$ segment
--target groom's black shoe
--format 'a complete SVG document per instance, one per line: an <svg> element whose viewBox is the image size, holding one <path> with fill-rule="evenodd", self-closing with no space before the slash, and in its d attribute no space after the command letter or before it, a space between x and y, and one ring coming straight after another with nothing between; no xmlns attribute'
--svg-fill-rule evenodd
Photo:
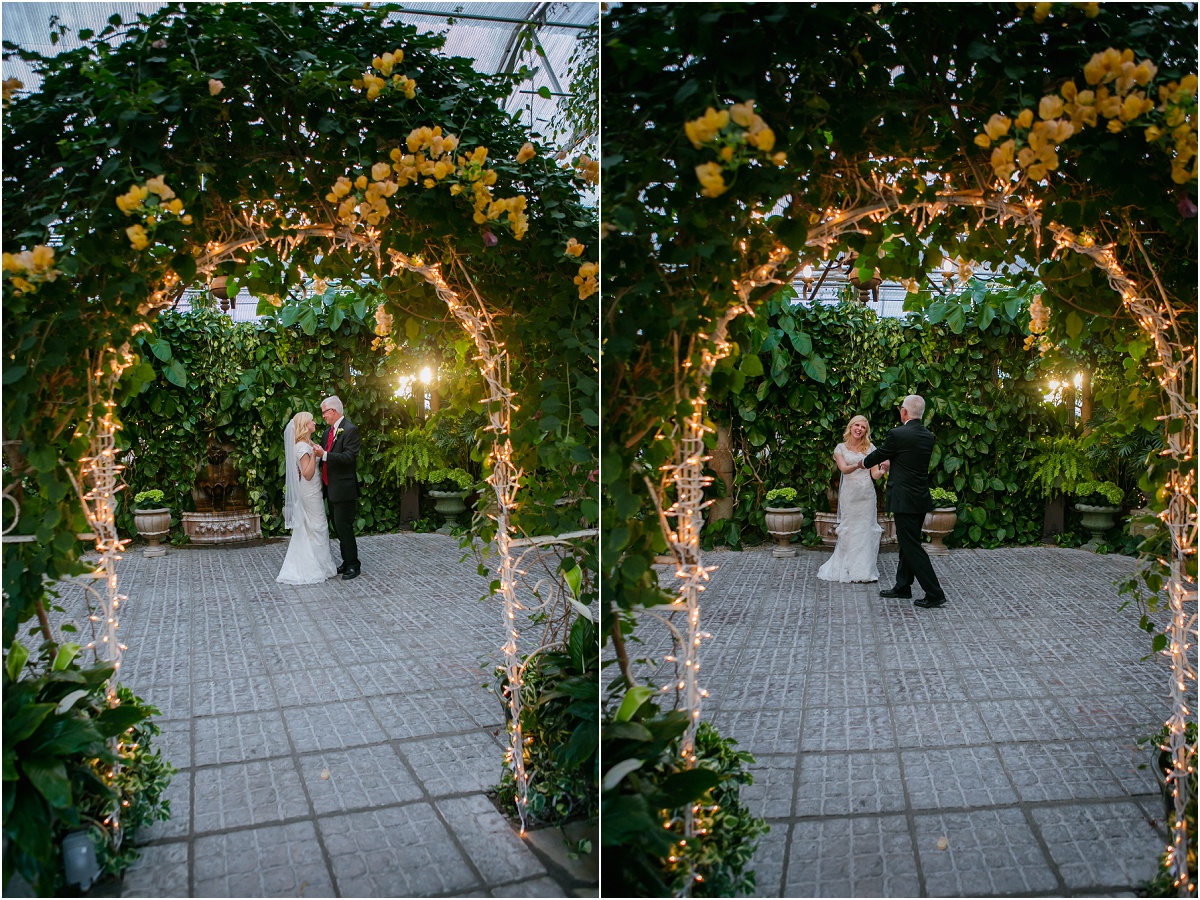
<svg viewBox="0 0 1200 900"><path fill-rule="evenodd" d="M879 596L883 598L890 598L911 599L911 588L893 588L881 591Z"/></svg>
<svg viewBox="0 0 1200 900"><path fill-rule="evenodd" d="M925 608L936 608L946 604L946 597L943 595L934 597L926 596L918 599L914 601L914 606Z"/></svg>
<svg viewBox="0 0 1200 900"><path fill-rule="evenodd" d="M337 574L340 575L344 573L346 569L346 565L344 561L337 566L336 571Z"/></svg>
<svg viewBox="0 0 1200 900"><path fill-rule="evenodd" d="M359 576L361 572L360 566L356 564L350 566L348 565L342 575L342 580L350 580Z"/></svg>

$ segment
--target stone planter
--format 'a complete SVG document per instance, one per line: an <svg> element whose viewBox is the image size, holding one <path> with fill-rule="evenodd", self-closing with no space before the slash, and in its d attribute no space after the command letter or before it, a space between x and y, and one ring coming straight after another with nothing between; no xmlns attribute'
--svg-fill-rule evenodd
<svg viewBox="0 0 1200 900"><path fill-rule="evenodd" d="M466 491L448 491L428 490L427 495L435 500L435 510L447 520L447 525L453 521L457 521L458 517L466 511L465 497Z"/></svg>
<svg viewBox="0 0 1200 900"><path fill-rule="evenodd" d="M814 523L817 534L821 539L824 546L832 549L837 543L836 527L838 519L838 515L836 511L814 513Z"/></svg>
<svg viewBox="0 0 1200 900"><path fill-rule="evenodd" d="M949 555L949 550L944 543L945 536L953 532L957 522L957 513L956 508L938 508L926 514L922 528L922 532L930 537L930 544L926 549L927 555L934 556Z"/></svg>
<svg viewBox="0 0 1200 900"><path fill-rule="evenodd" d="M1105 533L1115 525L1115 517L1119 511L1119 507L1093 506L1076 502L1075 508L1081 515L1081 523L1089 532L1091 536L1086 548L1093 548L1102 540Z"/></svg>
<svg viewBox="0 0 1200 900"><path fill-rule="evenodd" d="M140 536L146 539L149 546L143 550L144 557L151 558L164 556L168 553L165 547L160 546L160 540L169 533L170 523L170 510L166 508L156 508L154 509L134 509L134 516L135 526Z"/></svg>
<svg viewBox="0 0 1200 900"><path fill-rule="evenodd" d="M801 508L784 508L764 507L767 531L776 539L776 547L772 550L774 558L786 558L795 556L797 550L790 546L790 539L802 529L804 518Z"/></svg>

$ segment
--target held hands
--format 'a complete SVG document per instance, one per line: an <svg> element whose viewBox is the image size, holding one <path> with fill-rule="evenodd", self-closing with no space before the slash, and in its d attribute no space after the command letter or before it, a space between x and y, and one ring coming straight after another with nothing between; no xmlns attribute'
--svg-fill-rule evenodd
<svg viewBox="0 0 1200 900"><path fill-rule="evenodd" d="M321 445L317 443L313 443L313 452L315 456L319 459L324 457L325 453L324 449Z"/></svg>

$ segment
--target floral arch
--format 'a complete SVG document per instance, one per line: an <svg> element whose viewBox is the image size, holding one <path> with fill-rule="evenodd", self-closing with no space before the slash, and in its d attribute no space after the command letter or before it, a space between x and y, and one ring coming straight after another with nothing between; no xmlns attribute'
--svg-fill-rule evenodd
<svg viewBox="0 0 1200 900"><path fill-rule="evenodd" d="M47 584L90 571L103 581L96 642L101 667L120 667L118 559L125 544L115 530L117 431L114 391L136 389L140 370L128 343L189 287L219 275L278 305L310 279L353 281L370 276L380 288L379 333L412 296L399 297L401 275L416 275L427 288L415 302L448 313L473 342L484 388L495 521L496 572L503 611L505 665L511 685L521 686L514 538L564 531L553 501L565 495L586 496L596 457L594 294L595 215L582 198L597 169L587 157L559 163L501 108L514 77L480 74L469 59L442 56L440 37L387 21L385 9L234 5L170 7L126 25L115 16L100 34L80 34L84 46L49 58L18 50L45 78L36 94L6 81L4 120L4 383L4 634L7 695L31 656L17 638L21 625L36 617L45 644L33 658L48 666L59 646L47 619ZM525 777L519 689L510 691L510 765L523 798ZM84 565L76 534L93 533L100 564ZM33 810L46 800L24 781L16 800ZM562 411L556 425L538 419L550 407Z"/></svg>
<svg viewBox="0 0 1200 900"><path fill-rule="evenodd" d="M1196 520L1195 441L1195 235L1186 218L1195 215L1195 77L1189 15L1170 16L1161 41L1138 41L1153 16L1110 14L1096 4L1045 4L974 10L947 31L936 8L906 5L862 11L788 8L757 12L706 4L686 10L615 9L606 18L606 102L621 110L627 124L606 135L605 155L624 160L605 171L606 285L615 312L605 319L607 393L618 398L605 417L603 443L633 474L604 480L622 542L604 554L613 605L604 628L623 664L607 720L615 723L605 744L636 757L618 738L630 706L647 703L624 651L625 636L660 604L671 604L682 617L663 695L686 720L673 761L651 756L664 772L690 768L704 693L699 675L703 625L699 595L710 572L699 547L710 479L705 473L708 400L764 367L730 337L729 325L833 250L850 251L862 283L875 276L919 282L948 254L1001 266L1018 256L1032 265L1020 278L1047 283L1029 330L1072 341L1089 328L1112 347L1131 329L1157 353L1146 374L1160 383L1164 452L1151 471L1171 546L1148 565L1169 593L1170 619L1164 634L1178 820L1166 856L1181 891L1193 884L1182 786L1194 775L1194 748L1183 738L1194 680ZM672 888L689 894L703 873L705 796L698 788L676 819L655 822L676 842L659 854ZM648 783L631 787L627 769L606 774L606 802L623 809ZM650 566L654 555L667 551L676 563L674 591L659 593ZM1119 158L1121 178L1105 168ZM820 366L804 366L820 382Z"/></svg>

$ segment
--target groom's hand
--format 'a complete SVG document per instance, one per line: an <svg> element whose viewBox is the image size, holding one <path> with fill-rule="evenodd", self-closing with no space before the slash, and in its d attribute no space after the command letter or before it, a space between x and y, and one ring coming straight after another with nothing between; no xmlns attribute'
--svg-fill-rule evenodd
<svg viewBox="0 0 1200 900"><path fill-rule="evenodd" d="M322 458L325 452L323 447L319 444L314 444L313 449L314 455L318 458Z"/></svg>

